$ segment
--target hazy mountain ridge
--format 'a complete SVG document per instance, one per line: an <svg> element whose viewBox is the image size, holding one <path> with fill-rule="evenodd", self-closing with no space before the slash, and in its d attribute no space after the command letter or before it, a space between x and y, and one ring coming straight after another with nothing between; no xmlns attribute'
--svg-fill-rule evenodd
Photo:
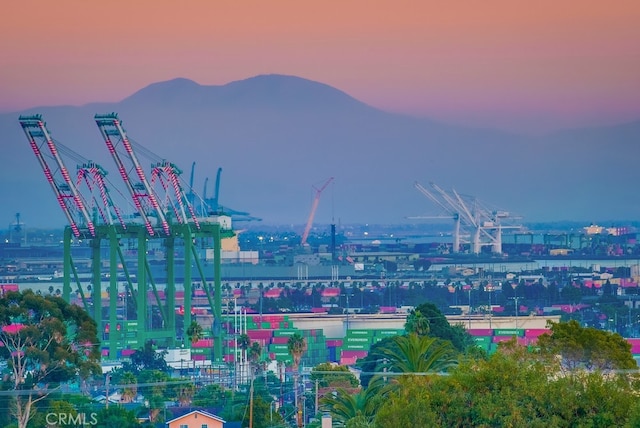
<svg viewBox="0 0 640 428"><path fill-rule="evenodd" d="M433 181L442 187L477 196L480 200L522 215L530 221L578 220L593 221L634 219L640 217L640 203L634 192L640 173L634 166L640 135L640 122L603 128L568 130L534 138L488 129L462 128L420 118L383 112L327 85L292 76L264 75L219 86L204 86L183 78L152 84L117 103L99 103L76 107L50 107L31 109L23 113L42 113L55 139L111 171L110 179L119 184L115 169L93 120L94 113L118 112L131 139L180 166L187 183L192 162L196 161L195 190L201 194L205 177L209 177L210 195L218 166L223 168L220 199L222 204L250 212L270 223L305 223L311 203L312 186L333 175L335 182L323 195L316 217L318 222L341 221L347 223L400 223L408 216L438 212L434 205L413 188L413 183ZM15 114L0 115L0 132L6 166L0 170L2 205L0 216L9 223L17 211L28 224L65 224L61 212L29 147ZM47 221L37 218L47 212Z"/></svg>

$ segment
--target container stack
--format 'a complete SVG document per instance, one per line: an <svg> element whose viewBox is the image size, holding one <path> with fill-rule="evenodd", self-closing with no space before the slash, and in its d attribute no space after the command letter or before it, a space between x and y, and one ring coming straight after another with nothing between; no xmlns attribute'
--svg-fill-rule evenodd
<svg viewBox="0 0 640 428"><path fill-rule="evenodd" d="M515 337L519 344L527 346L535 345L539 336L546 333L550 333L550 329L524 329L509 328L505 329L470 329L466 331L474 338L477 345L491 355L497 351L499 343L509 341Z"/></svg>

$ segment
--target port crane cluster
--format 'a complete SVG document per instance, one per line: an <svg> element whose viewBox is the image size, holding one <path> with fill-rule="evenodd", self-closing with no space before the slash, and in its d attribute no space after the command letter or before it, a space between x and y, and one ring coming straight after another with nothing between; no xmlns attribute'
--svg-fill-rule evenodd
<svg viewBox="0 0 640 428"><path fill-rule="evenodd" d="M180 181L181 170L174 164L160 158L151 164L150 175L146 172L136 154L145 150L130 140L117 114L95 114L94 119L129 197L124 205L113 201L112 188L106 179L107 170L98 164L84 158L53 139L41 115L20 116L19 121L44 174L68 222L64 237L63 298L70 302L72 281L85 307L107 337L109 357L116 358L117 351L129 347L136 349L149 339L173 348L182 339L182 346L189 346L189 341L178 336L176 318L176 282L178 274L177 250L182 248L184 298L180 313L184 313L184 332L191 323L193 282L201 283L214 318L214 360L222 363L220 250L221 237L234 234L229 230L222 230L216 217L198 217L194 208ZM74 240L89 239L91 249L91 288L83 286L70 250ZM163 249L166 275L164 291L157 282L148 256L150 246L155 244ZM202 248L214 248L213 272L208 272L197 247L198 242ZM64 156L77 160L76 177L72 176L64 161ZM124 281L125 306L121 314L119 281ZM106 313L103 309L103 280L106 276L108 281ZM125 242L133 243L135 257L125 255L123 248ZM107 254L109 274L103 275L103 254ZM149 316L155 310L162 321L156 326ZM134 215L126 215L121 209L127 205L134 207ZM129 301L135 309L134 320L127 317ZM192 265L197 270L194 278Z"/></svg>
<svg viewBox="0 0 640 428"><path fill-rule="evenodd" d="M489 209L475 198L462 195L454 189L446 191L434 183L430 183L430 189L415 181L414 187L444 212L436 216L422 216L410 218L427 219L443 218L454 220L452 252L456 253L460 251L462 245L469 244L472 254L479 254L484 246L490 246L492 253L502 254L502 233L504 229L521 229L522 226L504 222L516 218L506 211Z"/></svg>

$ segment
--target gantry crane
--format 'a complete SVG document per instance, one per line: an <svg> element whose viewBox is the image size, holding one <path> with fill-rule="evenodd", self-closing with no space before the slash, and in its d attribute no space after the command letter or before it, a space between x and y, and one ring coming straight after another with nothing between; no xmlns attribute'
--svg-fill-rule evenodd
<svg viewBox="0 0 640 428"><path fill-rule="evenodd" d="M333 177L331 177L325 181L323 185L319 188L312 186L315 192L311 210L304 230L302 236L301 241L301 245L303 246L307 245L307 241L313 222L315 214L319 204L320 197L322 193L329 184L333 181Z"/></svg>
<svg viewBox="0 0 640 428"><path fill-rule="evenodd" d="M163 239L166 250L167 277L166 292L166 305L161 314L169 330L160 332L163 337L168 333L175 337L175 240L180 239L184 248L183 256L184 260L183 283L184 289L184 330L191 324L192 292L192 265L196 266L200 281L204 284L204 290L214 317L215 361L222 361L221 297L220 261L221 239L220 225L216 222L200 223L191 204L178 179L181 172L177 166L163 159L152 164L151 183L147 179L133 146L127 135L117 114L95 114L95 120L110 153L145 225L148 236L138 236L138 292L137 311L139 324L145 325L147 309L147 281L150 282L154 296L160 309L160 300L149 262L146 258L148 241L152 237ZM209 240L214 250L214 270L213 274L214 290L209 289L205 272L194 243L196 239ZM155 217L160 227L155 227L150 220ZM158 186L164 194L162 199L159 194ZM138 181L135 184L132 178L133 173ZM170 222L169 218L176 218L176 223ZM158 157L149 152L151 157Z"/></svg>
<svg viewBox="0 0 640 428"><path fill-rule="evenodd" d="M177 342L175 276L175 240L181 240L184 246L184 329L191 323L192 303L192 265L196 265L198 278L204 285L214 317L215 361L222 362L220 243L223 234L230 235L232 231L221 231L220 224L208 220L202 224L197 218L178 180L179 170L175 165L165 161L152 165L152 181L166 192L164 204L160 203L157 194L149 183L118 117L114 114L95 115L96 122L125 184L142 224L134 216L126 217L112 199L105 180L106 172L101 166L74 153L75 158L81 160L77 168L77 178L74 183L60 155L61 151L68 154L72 151L52 139L41 116L21 116L19 120L44 173L69 223L64 235L63 298L70 301L72 276L76 281L82 300L101 331L108 331L109 357L115 358L118 351L130 346L136 348L149 339L160 340L165 346L174 346ZM71 254L72 237L89 240L92 249L91 302L86 299ZM166 300L161 299L147 256L148 244L159 241L166 249ZM195 246L197 239L214 250L214 271L212 275L215 289L214 298L207 284L207 277ZM135 320L123 320L118 312L119 286L123 276L125 280L126 294L136 309ZM108 319L104 319L102 300L102 250L109 250ZM161 316L161 326L156 328L147 316L153 305L146 301L151 292ZM122 252L122 242L135 242L136 260L127 259ZM90 207L95 215L88 214Z"/></svg>
<svg viewBox="0 0 640 428"><path fill-rule="evenodd" d="M59 204L63 211L76 238L81 237L82 233L80 229L86 226L89 236L95 236L95 227L86 207L86 203L83 199L61 158L56 145L51 136L41 115L33 115L29 116L20 116L19 121L34 153L39 162L47 180L51 187Z"/></svg>
<svg viewBox="0 0 640 428"><path fill-rule="evenodd" d="M420 192L438 206L443 209L446 214L445 215L431 216L416 216L410 218L427 219L450 219L454 220L453 241L452 253L456 253L460 251L461 240L460 227L460 214L450 205L441 200L418 182L415 182L414 185Z"/></svg>
<svg viewBox="0 0 640 428"><path fill-rule="evenodd" d="M521 225L503 225L502 221L511 217L508 212L499 210L489 210L475 198L464 197L453 188L449 193L434 183L430 183L431 187L435 193L431 192L423 186L416 182L415 186L420 192L445 211L455 221L454 232L454 253L458 249L465 236L470 236L471 250L473 254L479 254L484 246L491 246L493 254L502 254L502 231L506 228L521 228Z"/></svg>

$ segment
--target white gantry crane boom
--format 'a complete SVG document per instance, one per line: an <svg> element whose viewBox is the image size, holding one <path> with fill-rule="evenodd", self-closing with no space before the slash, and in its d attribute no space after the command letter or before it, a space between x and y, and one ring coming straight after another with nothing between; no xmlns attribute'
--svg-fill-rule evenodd
<svg viewBox="0 0 640 428"><path fill-rule="evenodd" d="M435 192L434 194L416 182L415 187L424 195L450 215L456 220L456 231L454 231L454 252L460 243L460 227L471 236L471 251L475 254L479 254L484 246L491 246L493 253L502 254L502 231L506 228L521 228L521 226L502 225L501 220L511 217L507 211L490 211L474 198L464 197L454 189L449 192L441 188L434 183L429 183Z"/></svg>
<svg viewBox="0 0 640 428"><path fill-rule="evenodd" d="M333 177L329 177L320 188L313 187L315 194L310 213L302 236L301 241L301 245L306 245L307 241L313 222L316 210L319 204L320 197L322 193L329 184L333 181Z"/></svg>
<svg viewBox="0 0 640 428"><path fill-rule="evenodd" d="M419 183L415 181L414 187L435 204L445 211L449 215L445 217L439 216L434 218L449 218L454 220L453 243L452 251L455 253L459 252L461 242L460 229L461 224L460 219L460 215L451 204L442 201L435 195Z"/></svg>
<svg viewBox="0 0 640 428"><path fill-rule="evenodd" d="M150 218L155 217L165 235L171 234L169 225L164 212L157 199L132 148L122 124L115 112L108 114L95 114L95 120L109 151L115 162L122 178L144 223L149 235L154 236L156 232ZM135 184L132 180L133 170L138 181ZM124 156L118 153L122 151Z"/></svg>
<svg viewBox="0 0 640 428"><path fill-rule="evenodd" d="M80 237L82 233L80 228L84 226L88 229L90 235L95 237L95 226L87 209L87 205L67 169L41 115L20 116L19 121L35 155L67 219L75 237ZM53 162L52 166L47 160L47 155Z"/></svg>
<svg viewBox="0 0 640 428"><path fill-rule="evenodd" d="M114 225L116 218L124 230L127 230L127 225L122 214L121 210L111 197L109 189L105 181L107 171L101 166L93 161L87 160L77 166L77 185L84 184L92 195L92 200L104 224L110 225Z"/></svg>
<svg viewBox="0 0 640 428"><path fill-rule="evenodd" d="M182 186L179 177L182 172L176 165L165 160L162 161L152 165L152 173L151 184L153 188L155 184L159 184L163 190L165 197L162 205L165 213L171 211L180 224L186 224L191 220L196 228L200 229L199 221L189 197ZM157 196L161 195L156 191Z"/></svg>

